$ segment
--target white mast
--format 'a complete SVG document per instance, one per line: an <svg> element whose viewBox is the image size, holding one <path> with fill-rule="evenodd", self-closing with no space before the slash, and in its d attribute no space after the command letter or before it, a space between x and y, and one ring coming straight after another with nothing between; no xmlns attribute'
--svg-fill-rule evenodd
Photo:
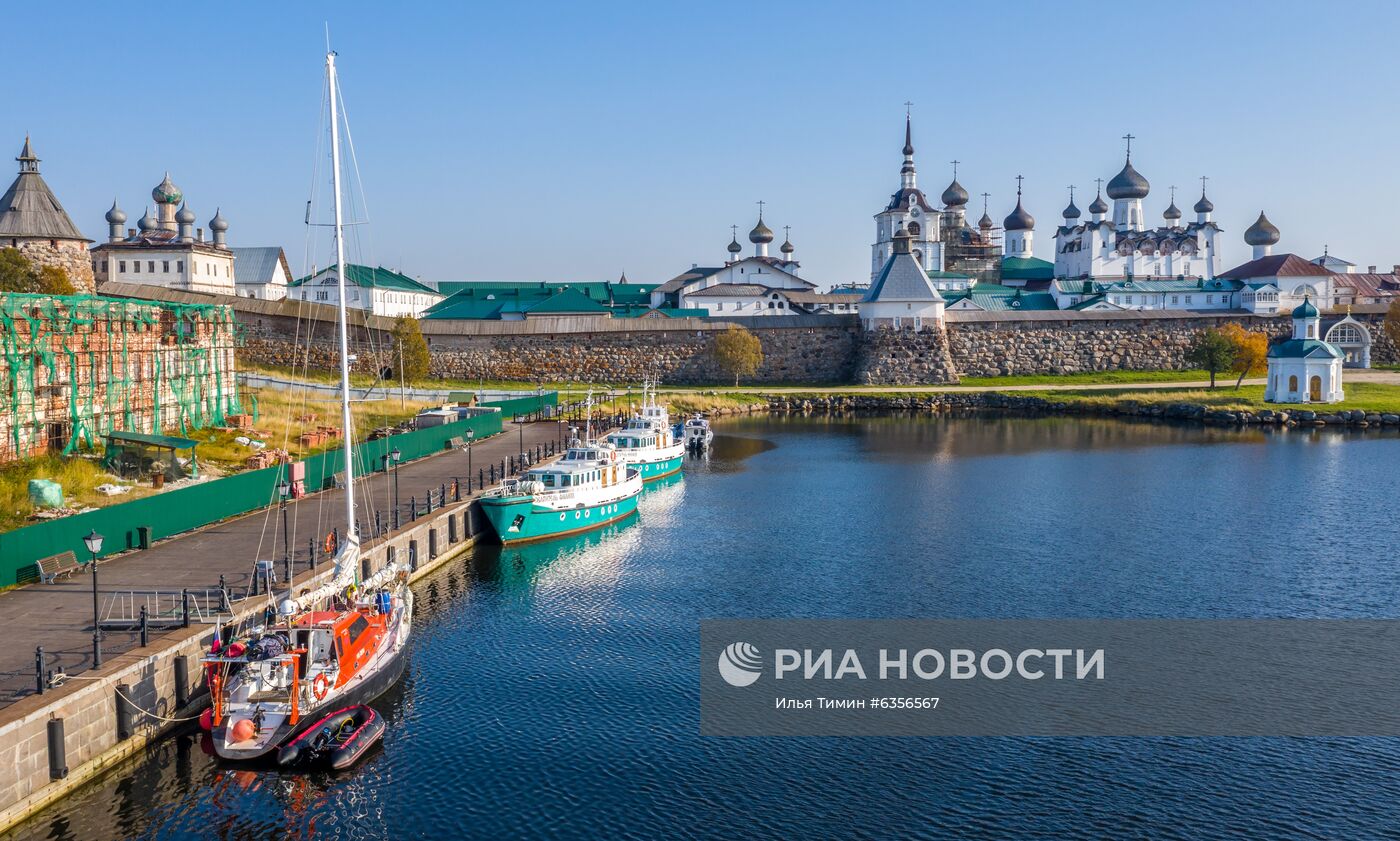
<svg viewBox="0 0 1400 841"><path fill-rule="evenodd" d="M346 297L346 269L344 256L339 134L339 99L334 50L327 53L327 69L329 88L334 219L334 231L338 296L338 321L339 331L342 415L347 535L345 545L347 550L358 549L358 535L355 527L356 515L353 455L353 423L350 405L349 356ZM346 551L337 558L337 565L352 552Z"/></svg>

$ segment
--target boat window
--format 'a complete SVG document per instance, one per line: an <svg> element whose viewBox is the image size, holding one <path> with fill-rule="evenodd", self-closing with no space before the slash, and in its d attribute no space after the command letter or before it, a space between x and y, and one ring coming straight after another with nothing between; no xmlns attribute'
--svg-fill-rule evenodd
<svg viewBox="0 0 1400 841"><path fill-rule="evenodd" d="M362 616L357 616L347 630L347 635L351 645L355 645L368 627L368 621Z"/></svg>

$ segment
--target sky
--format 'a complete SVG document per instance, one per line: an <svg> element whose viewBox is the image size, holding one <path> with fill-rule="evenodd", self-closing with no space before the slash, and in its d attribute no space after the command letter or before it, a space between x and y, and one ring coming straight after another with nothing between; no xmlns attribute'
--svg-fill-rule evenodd
<svg viewBox="0 0 1400 841"><path fill-rule="evenodd" d="M1288 2L1101 4L1032 2L924 3L361 3L337 2L170 4L27 4L22 27L11 15L6 51L9 84L0 113L0 150L31 133L44 176L74 220L93 240L105 238L103 215L116 197L133 225L167 169L203 225L221 207L233 246L282 245L295 272L325 261L327 233L303 225L317 170L327 25L338 60L363 191L353 259L388 266L425 280L665 280L694 265L720 264L734 224L744 245L762 199L770 228L790 227L803 276L821 285L868 281L874 215L898 187L905 103L911 100L920 184L934 199L948 183L953 158L978 216L983 191L998 222L1015 206L1015 175L1025 176L1025 206L1037 219L1035 255L1052 260L1053 232L1074 183L1080 209L1092 200L1094 178L1110 179L1123 165L1123 134L1133 133L1133 164L1153 185L1144 210L1157 220L1174 183L1188 219L1204 174L1224 233L1226 267L1249 259L1241 235L1262 209L1282 231L1279 249L1315 258L1324 250L1364 266L1400 263L1395 231L1397 102L1392 92L1400 70L1400 4Z"/></svg>

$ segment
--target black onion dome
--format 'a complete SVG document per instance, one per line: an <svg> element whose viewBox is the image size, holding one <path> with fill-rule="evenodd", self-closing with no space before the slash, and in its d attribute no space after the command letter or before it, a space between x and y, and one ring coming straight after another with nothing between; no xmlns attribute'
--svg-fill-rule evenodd
<svg viewBox="0 0 1400 841"><path fill-rule="evenodd" d="M1182 216L1182 212L1177 207L1173 201L1164 212L1163 215L1164 219L1171 220L1179 220Z"/></svg>
<svg viewBox="0 0 1400 841"><path fill-rule="evenodd" d="M1194 206L1194 212L1199 213L1208 213L1213 212L1214 208L1213 204L1207 198L1203 192L1202 196Z"/></svg>
<svg viewBox="0 0 1400 841"><path fill-rule="evenodd" d="M988 230L994 227L994 222L988 214L985 211L978 223L979 230Z"/></svg>
<svg viewBox="0 0 1400 841"><path fill-rule="evenodd" d="M1281 235L1279 229L1268 220L1262 210L1258 218L1244 233L1244 239L1247 245L1254 246L1273 245L1278 243Z"/></svg>
<svg viewBox="0 0 1400 841"><path fill-rule="evenodd" d="M1033 230L1035 223L1034 217L1025 210L1019 197L1014 211L1005 218L1003 226L1005 230L1011 231L1022 230Z"/></svg>
<svg viewBox="0 0 1400 841"><path fill-rule="evenodd" d="M1121 171L1108 182L1107 191L1109 198L1116 199L1139 199L1144 198L1149 194L1150 186L1146 178L1136 171L1128 160Z"/></svg>
<svg viewBox="0 0 1400 841"><path fill-rule="evenodd" d="M734 237L731 242L727 247L728 252L732 254L738 254L743 249Z"/></svg>
<svg viewBox="0 0 1400 841"><path fill-rule="evenodd" d="M969 199L969 195L955 178L950 185L944 190L941 196L942 203L947 207L953 208L965 206Z"/></svg>
<svg viewBox="0 0 1400 841"><path fill-rule="evenodd" d="M1101 195L1096 195L1096 199L1090 204L1088 209L1091 214L1104 214L1108 212L1109 208L1107 204L1103 199Z"/></svg>
<svg viewBox="0 0 1400 841"><path fill-rule="evenodd" d="M1062 213L1063 218L1067 220L1072 220L1080 218L1081 212L1071 199L1069 204Z"/></svg>
<svg viewBox="0 0 1400 841"><path fill-rule="evenodd" d="M755 244L764 243L771 243L774 239L774 234L760 218L756 226L749 234L749 238L750 242Z"/></svg>
<svg viewBox="0 0 1400 841"><path fill-rule="evenodd" d="M795 248L790 241L786 240L785 241L780 248L780 251L785 254L790 254L794 252Z"/></svg>

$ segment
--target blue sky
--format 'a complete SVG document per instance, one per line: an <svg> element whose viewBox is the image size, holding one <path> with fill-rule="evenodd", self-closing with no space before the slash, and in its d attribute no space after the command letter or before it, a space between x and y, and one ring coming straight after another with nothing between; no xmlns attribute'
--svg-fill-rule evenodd
<svg viewBox="0 0 1400 841"><path fill-rule="evenodd" d="M989 191L994 219L1011 211L1017 173L1025 175L1026 206L1037 218L1036 254L1048 258L1069 183L1087 206L1095 177L1110 178L1122 164L1122 134L1134 133L1134 164L1152 183L1147 212L1157 218L1176 183L1188 214L1204 173L1226 237L1226 264L1248 257L1240 235L1262 208L1282 230L1281 248L1313 258L1324 248L1363 265L1400 263L1395 227L1397 102L1391 92L1400 69L1400 7L1381 3L1176 3L1172 4L926 3L513 3L509 4L231 3L151 7L127 4L28 4L21 27L12 15L6 54L11 91L0 114L0 143L17 148L30 131L46 177L80 227L96 240L114 195L134 221L167 168L203 222L222 206L234 245L283 245L296 272L305 265L304 207L310 193L320 111L325 22L331 26L370 212L360 257L427 279L591 280L617 277L653 281L723 259L731 223L750 229L761 198L771 227L789 225L806 276L822 284L867 280L873 215L898 185L904 100L913 100L920 185L936 197L949 180L949 159L960 159L960 180L974 196Z"/></svg>

